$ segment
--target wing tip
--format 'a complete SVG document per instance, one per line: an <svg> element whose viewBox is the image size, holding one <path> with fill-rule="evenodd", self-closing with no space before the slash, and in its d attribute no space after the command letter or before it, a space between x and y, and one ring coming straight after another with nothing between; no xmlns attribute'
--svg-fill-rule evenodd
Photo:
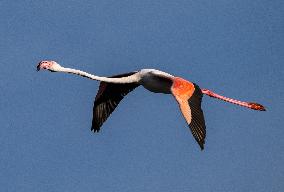
<svg viewBox="0 0 284 192"><path fill-rule="evenodd" d="M91 131L95 133L100 131L100 128L93 127L92 126Z"/></svg>
<svg viewBox="0 0 284 192"><path fill-rule="evenodd" d="M202 142L198 142L199 145L202 152L204 149L204 143L205 145L204 141Z"/></svg>

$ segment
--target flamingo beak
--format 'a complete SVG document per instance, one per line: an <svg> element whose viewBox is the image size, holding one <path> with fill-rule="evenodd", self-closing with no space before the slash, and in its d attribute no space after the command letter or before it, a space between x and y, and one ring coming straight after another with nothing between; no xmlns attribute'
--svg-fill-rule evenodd
<svg viewBox="0 0 284 192"><path fill-rule="evenodd" d="M40 61L37 66L37 71L40 71L42 69L49 69L52 64L51 61Z"/></svg>
<svg viewBox="0 0 284 192"><path fill-rule="evenodd" d="M40 71L41 67L42 61L38 63L37 67L36 71L37 69L37 72Z"/></svg>

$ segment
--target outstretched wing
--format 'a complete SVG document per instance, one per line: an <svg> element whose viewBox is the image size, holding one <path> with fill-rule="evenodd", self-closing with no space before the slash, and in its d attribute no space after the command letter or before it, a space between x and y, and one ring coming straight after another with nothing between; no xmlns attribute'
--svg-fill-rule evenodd
<svg viewBox="0 0 284 192"><path fill-rule="evenodd" d="M180 78L177 78L174 83L172 87L172 92L177 101L178 101L180 109L185 119L188 124L195 139L199 145L202 151L204 148L206 133L206 127L203 112L201 108L202 96L203 96L202 92L199 87L195 84L187 81Z"/></svg>
<svg viewBox="0 0 284 192"><path fill-rule="evenodd" d="M110 115L115 109L119 103L126 95L140 85L136 83L119 84L102 82L101 81L98 92L95 99L93 109L93 115L92 126L91 130L95 132L100 130L100 128ZM129 72L131 73L116 75L109 78L113 78L126 77L134 74L137 72Z"/></svg>
<svg viewBox="0 0 284 192"><path fill-rule="evenodd" d="M203 112L201 108L202 96L203 96L202 92L199 87L195 84L194 83L195 90L193 93L193 95L189 98L188 103L189 106L191 110L191 114L192 118L191 122L189 124L190 127L193 135L196 140L202 149L204 149L205 140L206 134L206 127Z"/></svg>

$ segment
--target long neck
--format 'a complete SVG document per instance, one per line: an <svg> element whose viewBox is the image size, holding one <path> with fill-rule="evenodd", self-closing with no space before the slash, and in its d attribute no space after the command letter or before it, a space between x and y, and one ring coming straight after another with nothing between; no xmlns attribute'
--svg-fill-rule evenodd
<svg viewBox="0 0 284 192"><path fill-rule="evenodd" d="M241 101L226 97L223 96L215 93L211 91L206 89L202 89L202 93L214 98L216 98L230 103L238 105L249 108L255 110L265 111L265 107L260 104L252 102L247 102Z"/></svg>
<svg viewBox="0 0 284 192"><path fill-rule="evenodd" d="M128 83L137 83L139 80L139 75L136 73L132 75L126 77L116 78L112 78L97 76L93 75L83 71L70 68L61 67L56 71L58 72L62 72L74 74L94 80L101 81L109 83L119 83L123 84Z"/></svg>

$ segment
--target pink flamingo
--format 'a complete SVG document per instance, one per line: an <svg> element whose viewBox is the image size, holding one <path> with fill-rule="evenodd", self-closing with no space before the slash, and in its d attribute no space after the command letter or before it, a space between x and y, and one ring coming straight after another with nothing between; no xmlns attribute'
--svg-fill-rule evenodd
<svg viewBox="0 0 284 192"><path fill-rule="evenodd" d="M100 128L117 106L122 99L130 92L140 85L152 92L158 93L171 94L174 96L186 121L189 126L194 137L202 150L204 148L206 133L206 129L204 117L201 107L202 96L205 94L211 97L252 109L261 111L265 111L264 106L253 102L245 102L225 97L206 89L200 89L199 86L182 78L174 76L158 70L152 69L144 69L124 74L117 75L109 77L103 77L97 76L75 69L62 67L56 61L41 61L37 66L37 70L46 69L52 72L62 72L74 74L94 80L101 81L99 89L94 101L92 126L91 131L98 132Z"/></svg>

